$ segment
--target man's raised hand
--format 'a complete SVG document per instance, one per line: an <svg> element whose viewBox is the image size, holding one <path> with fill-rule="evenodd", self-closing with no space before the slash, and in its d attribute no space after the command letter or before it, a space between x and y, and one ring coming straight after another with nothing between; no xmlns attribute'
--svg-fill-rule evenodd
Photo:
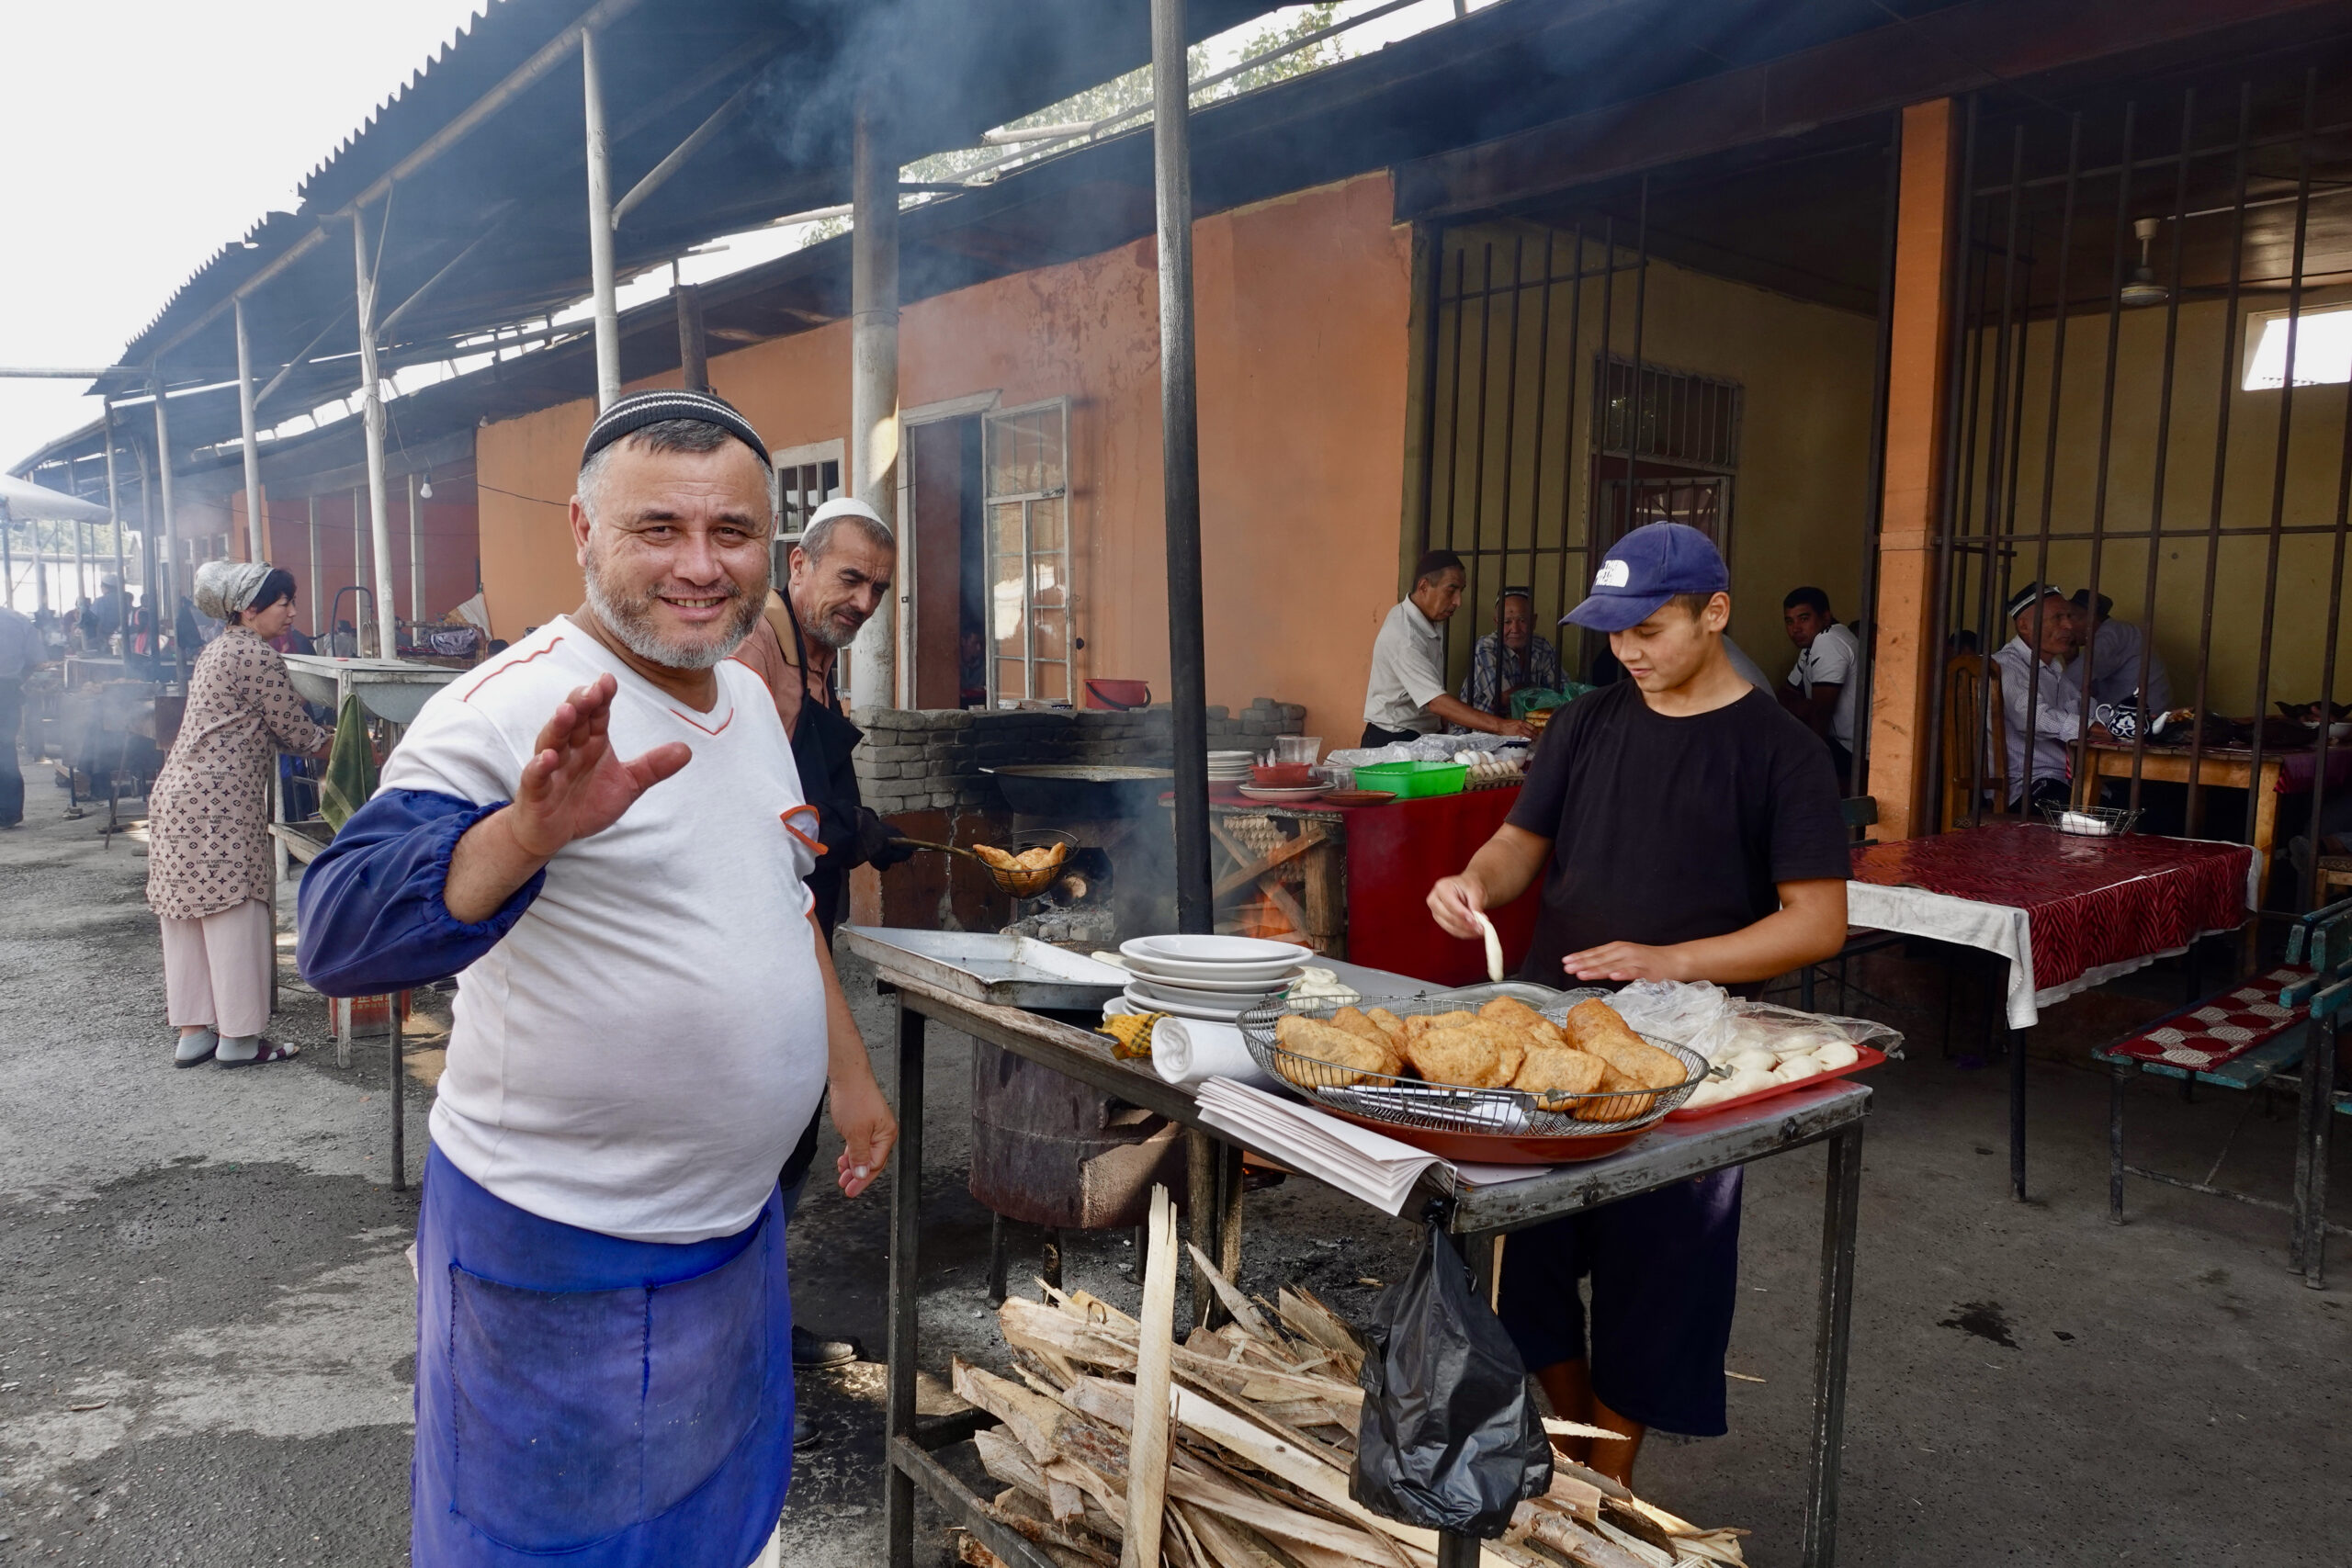
<svg viewBox="0 0 2352 1568"><path fill-rule="evenodd" d="M634 760L622 761L614 754L607 734L616 681L608 673L572 693L560 705L537 739L534 757L526 764L509 813L509 828L519 848L541 859L550 858L568 843L599 833L618 820L645 791L680 771L692 757L689 746L674 741L654 747Z"/></svg>

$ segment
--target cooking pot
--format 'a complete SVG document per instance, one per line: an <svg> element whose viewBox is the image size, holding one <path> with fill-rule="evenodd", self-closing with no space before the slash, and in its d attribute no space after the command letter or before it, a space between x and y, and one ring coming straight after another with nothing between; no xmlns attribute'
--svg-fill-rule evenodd
<svg viewBox="0 0 2352 1568"><path fill-rule="evenodd" d="M981 770L996 778L1009 807L1017 813L1079 819L1104 819L1136 816L1156 803L1159 795L1172 785L1172 769L1114 765L1037 764L1001 766Z"/></svg>

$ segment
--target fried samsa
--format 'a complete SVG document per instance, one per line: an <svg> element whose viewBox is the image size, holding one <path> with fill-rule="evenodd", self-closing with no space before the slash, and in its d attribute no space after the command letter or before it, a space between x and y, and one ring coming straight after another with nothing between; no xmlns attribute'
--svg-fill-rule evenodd
<svg viewBox="0 0 2352 1568"><path fill-rule="evenodd" d="M1540 1107L1549 1110L1569 1109L1575 1102L1567 1097L1591 1093L1600 1088L1607 1066L1600 1058L1562 1046L1531 1050L1510 1086L1534 1094Z"/></svg>
<svg viewBox="0 0 2352 1568"><path fill-rule="evenodd" d="M1276 1021L1276 1040L1283 1051L1310 1060L1303 1063L1286 1055L1275 1059L1281 1075L1302 1087L1339 1087L1355 1083L1374 1075L1394 1076L1400 1065L1387 1048L1348 1031L1319 1021L1287 1014Z"/></svg>
<svg viewBox="0 0 2352 1568"><path fill-rule="evenodd" d="M1405 1040L1408 1042L1431 1030L1462 1027L1478 1022L1477 1015L1470 1011L1459 1010L1432 1015L1416 1015L1402 1020L1401 1028Z"/></svg>
<svg viewBox="0 0 2352 1568"><path fill-rule="evenodd" d="M1494 1087L1502 1082L1498 1072L1500 1055L1496 1042L1487 1031L1472 1025L1427 1029L1406 1042L1406 1059L1430 1083L1474 1089Z"/></svg>
<svg viewBox="0 0 2352 1568"><path fill-rule="evenodd" d="M1351 1005L1340 1009L1329 1021L1331 1025L1360 1036L1386 1050L1394 1050L1387 1033L1379 1023L1355 1006Z"/></svg>
<svg viewBox="0 0 2352 1568"><path fill-rule="evenodd" d="M1531 1050L1539 1043L1566 1048L1569 1042L1558 1026L1522 1001L1510 998L1496 998L1478 1009L1480 1017L1489 1023L1518 1031L1532 1037Z"/></svg>
<svg viewBox="0 0 2352 1568"><path fill-rule="evenodd" d="M1406 1034L1405 1021L1385 1008L1375 1007L1366 1010L1365 1016L1387 1035L1393 1047Z"/></svg>
<svg viewBox="0 0 2352 1568"><path fill-rule="evenodd" d="M1596 998L1579 1004L1566 1015L1566 1032L1572 1043L1580 1051L1600 1057L1625 1080L1623 1084L1611 1083L1604 1086L1657 1089L1680 1085L1688 1075L1681 1059L1640 1039L1613 1010Z"/></svg>

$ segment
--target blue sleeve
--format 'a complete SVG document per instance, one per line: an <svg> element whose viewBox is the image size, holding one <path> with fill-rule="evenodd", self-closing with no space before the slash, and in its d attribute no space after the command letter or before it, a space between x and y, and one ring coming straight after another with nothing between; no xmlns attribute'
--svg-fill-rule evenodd
<svg viewBox="0 0 2352 1568"><path fill-rule="evenodd" d="M536 874L488 919L475 924L458 921L447 909L444 895L455 845L472 825L508 803L481 804L428 790L382 789L347 820L327 849L306 869L300 887L298 963L304 980L322 994L337 997L378 995L412 987L459 973L497 943L535 900L545 883L545 870Z"/></svg>

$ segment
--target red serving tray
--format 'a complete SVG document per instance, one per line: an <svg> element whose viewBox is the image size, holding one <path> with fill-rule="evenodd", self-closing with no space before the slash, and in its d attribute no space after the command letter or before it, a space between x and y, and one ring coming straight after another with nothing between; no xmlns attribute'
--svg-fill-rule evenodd
<svg viewBox="0 0 2352 1568"><path fill-rule="evenodd" d="M1697 1109L1682 1108L1668 1112L1664 1120L1670 1122L1694 1121L1767 1101L1790 1092L1820 1083L1824 1079L1846 1077L1882 1064L1887 1059L1884 1053L1867 1045L1857 1045L1858 1060L1843 1068L1830 1070Z"/></svg>
<svg viewBox="0 0 2352 1568"><path fill-rule="evenodd" d="M1657 1127L1661 1117L1614 1132L1588 1134L1516 1134L1417 1127L1363 1116L1317 1100L1310 1102L1314 1109L1453 1161L1504 1165L1554 1165L1595 1159L1615 1153Z"/></svg>

